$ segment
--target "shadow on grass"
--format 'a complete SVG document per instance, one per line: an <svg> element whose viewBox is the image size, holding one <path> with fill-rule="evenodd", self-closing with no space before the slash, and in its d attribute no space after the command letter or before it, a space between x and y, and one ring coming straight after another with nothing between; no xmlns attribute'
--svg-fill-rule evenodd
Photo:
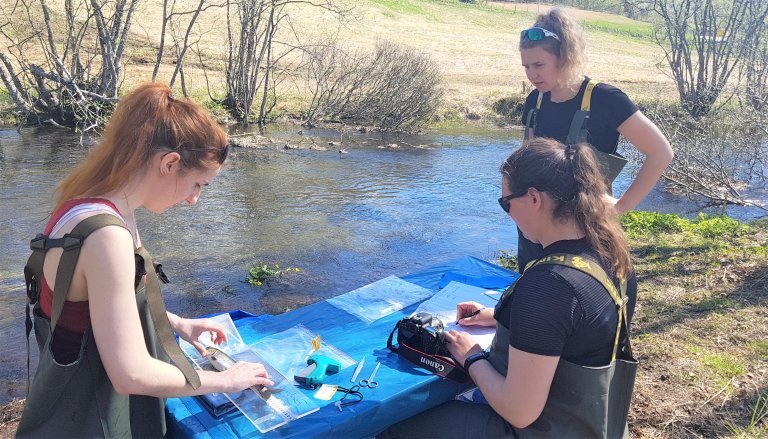
<svg viewBox="0 0 768 439"><path fill-rule="evenodd" d="M713 294L699 300L669 301L658 300L645 303L644 318L636 334L664 332L683 322L705 318L714 312L720 312L748 307L761 306L768 307L768 265L756 267L752 264L728 263L733 276L738 276L729 287L716 287ZM713 269L713 265L707 261L695 261L689 264L671 261L675 257L684 257L698 253L710 252L710 248L705 246L697 247L660 247L646 246L632 251L634 258L650 257L652 261L646 261L645 264L668 265L664 267L655 267L651 270L638 269L638 283L674 278L673 282L679 282L682 277L704 275ZM645 300L641 295L638 300L641 304ZM663 296L663 291L659 293Z"/></svg>
<svg viewBox="0 0 768 439"><path fill-rule="evenodd" d="M696 418L694 422L688 422L681 425L687 432L692 433L690 437L726 437L730 436L742 438L765 438L768 434L767 419L754 416L759 414L758 400L762 395L763 401L768 395L768 386L764 385L748 393L732 395L723 403L719 398L707 403L715 406L713 410L708 410L706 415Z"/></svg>
<svg viewBox="0 0 768 439"><path fill-rule="evenodd" d="M716 337L748 343L765 339L765 324L759 316L763 314L757 308L768 309L768 264L765 257L744 249L743 258L732 251L710 253L710 247L658 246L649 245L633 249L633 256L638 262L639 283L657 281L658 285L650 297L643 298L641 292L638 301L642 307L634 327L634 335L670 333L676 328L698 332L709 324L703 322L715 313L726 318L713 320L711 329ZM673 416L653 410L653 404L645 406L646 414L635 419L638 425L646 425L668 431L676 437L687 438L732 436L750 438L766 434L766 417L759 425L750 427L750 421L759 397L768 394L768 386L765 382L764 359L752 358L758 362L757 368L736 377L733 386L703 398L671 406L680 406ZM691 400L691 394L679 385L670 387L647 386L645 397L665 398L658 392L662 387L668 392L681 392L678 397ZM678 290L665 296L665 285ZM652 365L664 358L656 358L646 365ZM668 393L670 402L676 397ZM708 276L706 283L702 276Z"/></svg>

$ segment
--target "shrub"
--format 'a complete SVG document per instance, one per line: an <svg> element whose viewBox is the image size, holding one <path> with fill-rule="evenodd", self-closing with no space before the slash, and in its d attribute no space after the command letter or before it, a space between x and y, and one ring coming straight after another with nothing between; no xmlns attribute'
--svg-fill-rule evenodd
<svg viewBox="0 0 768 439"><path fill-rule="evenodd" d="M356 124L375 126L383 130L411 130L428 121L439 105L442 98L442 92L439 87L440 73L436 65L428 55L385 41L380 41L372 53L348 52L334 45L324 45L310 52L309 69L310 86L314 91L305 119L305 123L312 124L318 120L329 119Z"/></svg>

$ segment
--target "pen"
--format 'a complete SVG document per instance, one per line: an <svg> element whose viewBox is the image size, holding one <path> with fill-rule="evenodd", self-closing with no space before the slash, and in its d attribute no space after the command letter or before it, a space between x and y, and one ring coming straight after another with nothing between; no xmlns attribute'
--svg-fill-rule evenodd
<svg viewBox="0 0 768 439"><path fill-rule="evenodd" d="M457 320L455 324L458 324L460 319L470 318L475 316L479 314L484 308L480 308L482 309L478 309L469 314L464 316Z"/></svg>

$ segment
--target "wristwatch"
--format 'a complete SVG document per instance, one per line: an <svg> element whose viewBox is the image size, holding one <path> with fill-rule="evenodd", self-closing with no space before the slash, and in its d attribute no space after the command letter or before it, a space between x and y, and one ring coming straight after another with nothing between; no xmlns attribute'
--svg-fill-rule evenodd
<svg viewBox="0 0 768 439"><path fill-rule="evenodd" d="M463 366L464 370L468 372L469 371L469 367L474 363L479 360L487 360L488 358L488 354L485 350L481 352L477 353L471 355L466 358L464 363Z"/></svg>

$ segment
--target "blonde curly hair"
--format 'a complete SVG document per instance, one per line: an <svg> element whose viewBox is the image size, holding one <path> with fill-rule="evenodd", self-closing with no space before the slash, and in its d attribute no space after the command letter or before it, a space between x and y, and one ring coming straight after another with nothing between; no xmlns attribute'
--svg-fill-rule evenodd
<svg viewBox="0 0 768 439"><path fill-rule="evenodd" d="M532 41L521 35L519 45L520 50L539 47L558 57L561 69L569 85L579 83L583 80L586 61L586 45L582 29L575 20L570 17L565 11L559 8L554 8L549 11L538 16L533 26L543 28L556 34L560 39L559 41L553 38L547 38L537 41Z"/></svg>

